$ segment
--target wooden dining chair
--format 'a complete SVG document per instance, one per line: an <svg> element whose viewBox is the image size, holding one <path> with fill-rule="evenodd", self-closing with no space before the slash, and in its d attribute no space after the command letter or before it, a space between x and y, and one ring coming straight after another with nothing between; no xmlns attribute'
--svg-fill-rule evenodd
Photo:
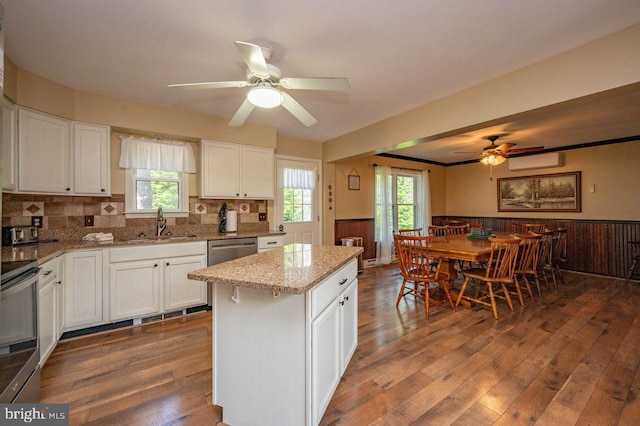
<svg viewBox="0 0 640 426"><path fill-rule="evenodd" d="M450 295L448 286L444 282L440 284L443 279L440 275L440 269L442 258L435 256L430 256L428 252L428 245L433 236L410 236L394 234L394 244L396 248L400 270L403 280L396 302L396 308L404 296L413 296L417 299L422 299L425 303L425 313L427 320L429 317L429 309L432 302L430 295L430 289L439 287L443 290L452 310L456 310Z"/></svg>
<svg viewBox="0 0 640 426"><path fill-rule="evenodd" d="M561 282L564 284L564 275L562 269L567 261L567 240L568 230L564 228L560 228L552 231L552 237L553 242L552 251L552 264L555 272L556 271Z"/></svg>
<svg viewBox="0 0 640 426"><path fill-rule="evenodd" d="M523 232L523 233L532 232L537 232L535 233L544 232L546 229L546 225L541 223L526 223L521 225Z"/></svg>
<svg viewBox="0 0 640 426"><path fill-rule="evenodd" d="M431 235L437 238L439 237L441 238L445 238L449 235L448 232L448 226L446 225L442 226L436 225L429 225L428 228L429 235Z"/></svg>
<svg viewBox="0 0 640 426"><path fill-rule="evenodd" d="M408 236L422 236L423 228L415 228L413 229L402 229L398 230L398 234Z"/></svg>
<svg viewBox="0 0 640 426"><path fill-rule="evenodd" d="M491 253L485 269L474 269L463 271L465 279L459 293L456 303L456 308L462 299L492 307L494 318L498 318L496 298L505 299L511 311L513 311L513 306L507 285L514 285L520 294L519 286L514 277L515 268L520 240L516 239L507 239L489 238L491 245ZM470 280L474 280L476 284L475 296L471 296L464 294Z"/></svg>
<svg viewBox="0 0 640 426"><path fill-rule="evenodd" d="M461 225L447 225L447 231L448 235L464 235L468 233L468 227L465 223Z"/></svg>
<svg viewBox="0 0 640 426"><path fill-rule="evenodd" d="M547 275L551 275L551 280L554 288L557 288L557 282L553 264L553 231L544 231L542 232L528 232L532 235L539 235L541 238L539 249L537 269L539 275L543 277L547 288L551 288L550 282Z"/></svg>
<svg viewBox="0 0 640 426"><path fill-rule="evenodd" d="M521 240L515 272L514 271L515 280L519 282L519 278L522 278L525 284L532 301L534 298L528 277L533 275L539 296L541 296L541 292L537 269L540 243L542 238L540 235L522 234L515 234L515 237Z"/></svg>

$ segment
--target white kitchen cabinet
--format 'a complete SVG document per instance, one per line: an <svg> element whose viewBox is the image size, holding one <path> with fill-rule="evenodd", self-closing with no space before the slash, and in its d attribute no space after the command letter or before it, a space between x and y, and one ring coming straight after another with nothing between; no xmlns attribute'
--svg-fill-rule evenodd
<svg viewBox="0 0 640 426"><path fill-rule="evenodd" d="M207 304L206 283L187 279L187 273L206 266L206 241L199 242L116 248L110 249L109 283L110 305L110 317L112 321L150 316L167 312Z"/></svg>
<svg viewBox="0 0 640 426"><path fill-rule="evenodd" d="M284 243L284 235L274 235L272 236L258 237L258 253L264 252L276 248L283 247Z"/></svg>
<svg viewBox="0 0 640 426"><path fill-rule="evenodd" d="M201 159L200 177L201 177L200 193L201 198L226 198L273 199L275 187L275 162L273 149L213 141L201 140Z"/></svg>
<svg viewBox="0 0 640 426"><path fill-rule="evenodd" d="M61 335L61 314L63 309L62 300L63 290L61 272L61 262L62 258L58 257L49 261L42 265L42 273L39 279L39 308L38 312L39 318L40 366L44 365L47 359L55 347Z"/></svg>
<svg viewBox="0 0 640 426"><path fill-rule="evenodd" d="M74 122L37 111L18 107L18 127L17 186L18 192L109 196L111 192L110 185L110 127L86 123Z"/></svg>
<svg viewBox="0 0 640 426"><path fill-rule="evenodd" d="M70 129L70 121L47 114L23 108L18 108L18 175L19 173L18 188L20 192L31 192L65 194L71 194L71 147L69 135Z"/></svg>
<svg viewBox="0 0 640 426"><path fill-rule="evenodd" d="M203 305L207 304L206 283L187 279L187 273L207 266L206 255L199 256L175 257L174 258L164 259L163 272L164 302L164 308L165 312L172 311L189 307Z"/></svg>
<svg viewBox="0 0 640 426"><path fill-rule="evenodd" d="M102 195L111 196L110 181L110 127L86 123L72 122L73 146L73 163L74 175L72 191L75 195Z"/></svg>
<svg viewBox="0 0 640 426"><path fill-rule="evenodd" d="M275 294L271 291L241 287L213 282L213 352L214 366L213 403L222 407L224 423L236 425L317 425L322 418L357 344L357 260L353 259L304 294Z"/></svg>
<svg viewBox="0 0 640 426"><path fill-rule="evenodd" d="M65 326L67 330L87 327L102 324L106 319L103 314L103 255L102 250L82 250L65 253L64 271L65 317Z"/></svg>
<svg viewBox="0 0 640 426"><path fill-rule="evenodd" d="M114 321L145 316L160 313L161 302L160 283L160 271L162 266L159 260L142 260L111 264L109 272L110 314L110 320Z"/></svg>
<svg viewBox="0 0 640 426"><path fill-rule="evenodd" d="M5 97L3 101L2 144L2 189L8 191L13 191L17 190L17 181L18 171L17 162L18 158L17 153L17 110L15 105Z"/></svg>

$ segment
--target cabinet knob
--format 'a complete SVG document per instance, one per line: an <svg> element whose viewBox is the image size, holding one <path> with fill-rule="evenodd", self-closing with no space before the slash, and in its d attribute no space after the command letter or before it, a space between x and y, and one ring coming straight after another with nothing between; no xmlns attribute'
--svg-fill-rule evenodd
<svg viewBox="0 0 640 426"><path fill-rule="evenodd" d="M345 303L345 300L343 300L339 302L342 307Z"/></svg>
<svg viewBox="0 0 640 426"><path fill-rule="evenodd" d="M101 192L105 192L107 191L103 188L102 187Z"/></svg>
<svg viewBox="0 0 640 426"><path fill-rule="evenodd" d="M239 196L241 194L237 193L236 192L236 196Z"/></svg>
<svg viewBox="0 0 640 426"><path fill-rule="evenodd" d="M157 267L158 265L159 264L154 264L154 267Z"/></svg>
<svg viewBox="0 0 640 426"><path fill-rule="evenodd" d="M62 284L61 280L59 280L54 283L58 285Z"/></svg>
<svg viewBox="0 0 640 426"><path fill-rule="evenodd" d="M168 262L166 262L166 266L169 266L171 264Z"/></svg>
<svg viewBox="0 0 640 426"><path fill-rule="evenodd" d="M64 190L69 191L70 191L70 188L67 188Z"/></svg>

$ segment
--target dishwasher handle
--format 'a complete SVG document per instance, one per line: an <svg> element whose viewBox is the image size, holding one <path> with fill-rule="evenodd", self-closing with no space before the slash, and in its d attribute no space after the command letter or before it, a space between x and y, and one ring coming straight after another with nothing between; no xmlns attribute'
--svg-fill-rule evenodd
<svg viewBox="0 0 640 426"><path fill-rule="evenodd" d="M209 246L210 250L223 250L237 248L243 248L248 247L257 246L257 243L244 243L244 244L224 245L219 245L217 246L213 245Z"/></svg>

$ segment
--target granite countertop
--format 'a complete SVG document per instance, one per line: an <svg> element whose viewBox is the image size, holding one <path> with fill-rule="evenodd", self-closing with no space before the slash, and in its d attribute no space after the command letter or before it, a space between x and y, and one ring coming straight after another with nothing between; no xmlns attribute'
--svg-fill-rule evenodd
<svg viewBox="0 0 640 426"><path fill-rule="evenodd" d="M38 260L40 264L52 259L66 252L76 250L100 249L117 247L132 246L137 246L200 241L228 239L258 237L278 235L284 235L283 233L272 231L248 231L242 232L224 234L216 233L203 234L184 236L174 236L174 238L163 237L159 238L152 237L148 239L143 239L135 237L123 239L116 238L112 241L104 242L84 242L80 240L62 240L50 242L42 242L35 244L30 244L7 247L2 247L2 256L1 258L2 262L20 260Z"/></svg>
<svg viewBox="0 0 640 426"><path fill-rule="evenodd" d="M363 247L331 246L333 245L314 246L306 244L291 244L284 247L248 256L188 273L187 278L197 280L286 293L299 294L305 293L341 267L345 265L363 251Z"/></svg>

